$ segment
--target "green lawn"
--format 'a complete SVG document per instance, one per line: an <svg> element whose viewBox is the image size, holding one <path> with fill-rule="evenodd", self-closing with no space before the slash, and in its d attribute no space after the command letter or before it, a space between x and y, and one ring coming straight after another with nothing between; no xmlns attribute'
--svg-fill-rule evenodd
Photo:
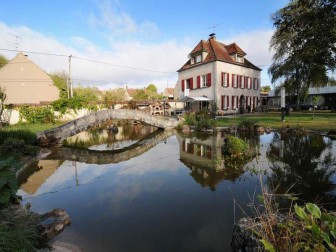
<svg viewBox="0 0 336 252"><path fill-rule="evenodd" d="M59 123L51 124L53 123L37 124L19 124L7 126L2 129L3 130L27 130L32 132L35 133L49 129L57 127L64 124L66 122L61 122L63 123Z"/></svg>
<svg viewBox="0 0 336 252"><path fill-rule="evenodd" d="M246 118L250 118L256 120L257 124L264 127L268 127L276 129L289 125L291 127L301 126L308 130L327 131L336 129L336 113L327 113L322 111L320 112L315 112L313 117L313 112L292 112L290 116L285 116L285 122L281 121L281 112L270 112L260 113L246 114L242 116L236 116L224 118L218 118L216 121L218 122L218 126L229 126L233 124L237 124L238 121Z"/></svg>

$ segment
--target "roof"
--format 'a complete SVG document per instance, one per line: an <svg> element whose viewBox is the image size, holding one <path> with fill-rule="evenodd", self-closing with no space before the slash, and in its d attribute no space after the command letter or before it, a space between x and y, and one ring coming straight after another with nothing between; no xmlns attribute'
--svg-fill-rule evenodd
<svg viewBox="0 0 336 252"><path fill-rule="evenodd" d="M126 90L129 96L132 97L134 96L137 90L138 89L132 89L126 88Z"/></svg>
<svg viewBox="0 0 336 252"><path fill-rule="evenodd" d="M192 97L186 96L182 98L178 101L181 102L192 102L190 103L197 101L212 101L209 98L205 97Z"/></svg>
<svg viewBox="0 0 336 252"><path fill-rule="evenodd" d="M164 93L171 95L175 94L174 93L174 88L165 88Z"/></svg>
<svg viewBox="0 0 336 252"><path fill-rule="evenodd" d="M192 57L203 52L207 52L207 56L200 63L192 64L190 59L177 71L179 72L194 67L205 64L215 61L220 61L237 65L261 71L261 69L256 66L249 61L245 57L243 64L237 61L232 57L235 53L240 56L244 56L247 54L235 43L231 43L233 44L226 45L218 41L217 41L215 37L210 37L207 41L201 40L191 52L190 55Z"/></svg>

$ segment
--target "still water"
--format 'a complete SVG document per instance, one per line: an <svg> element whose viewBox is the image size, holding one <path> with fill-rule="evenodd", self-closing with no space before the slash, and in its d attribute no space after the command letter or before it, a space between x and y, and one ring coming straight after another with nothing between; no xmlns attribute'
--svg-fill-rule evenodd
<svg viewBox="0 0 336 252"><path fill-rule="evenodd" d="M23 198L23 203L31 203L33 211L43 213L56 208L65 209L71 217L72 223L56 239L62 242L74 244L83 251L229 251L233 225L235 221L249 213L247 205L259 191L259 176L270 187L276 187L279 192L285 191L290 187L304 199L318 201L332 208L335 201L336 142L320 136L309 136L287 137L274 133L251 137L243 136L261 154L232 171L216 166L214 161L221 152L224 136L221 132L212 135L194 136L182 136L176 133L157 131L153 127L141 125L123 125L118 127L118 133L104 129L81 133L66 141L67 146L53 151L50 155L29 167L19 178L21 185L19 193Z"/></svg>

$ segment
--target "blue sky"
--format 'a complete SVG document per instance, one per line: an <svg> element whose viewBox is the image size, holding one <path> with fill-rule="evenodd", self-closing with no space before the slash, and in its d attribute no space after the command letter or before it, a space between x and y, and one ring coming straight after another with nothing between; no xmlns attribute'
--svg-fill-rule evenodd
<svg viewBox="0 0 336 252"><path fill-rule="evenodd" d="M166 1L144 0L140 1L132 0L59 0L55 1L45 0L26 0L14 1L0 0L0 49L16 50L16 43L20 50L27 52L38 52L67 55L73 55L79 57L132 68L127 68L85 61L77 58L72 59L73 76L75 84L94 85L104 89L127 86L136 87L144 87L153 82L161 91L165 86L173 87L177 80L177 71L187 60L188 54L201 39L207 39L210 33L215 32L218 40L224 43L236 42L247 54L247 58L257 65L262 67L262 85L270 85L267 68L271 63L272 52L269 51L269 40L273 32L271 14L285 5L289 1L279 0L274 1L266 0L250 1L246 0L180 1L176 0ZM28 53L30 58L46 71L51 73L68 69L68 58ZM10 58L14 57L16 52L0 50L0 53ZM154 70L159 72L143 71ZM130 69L136 68L144 70Z"/></svg>

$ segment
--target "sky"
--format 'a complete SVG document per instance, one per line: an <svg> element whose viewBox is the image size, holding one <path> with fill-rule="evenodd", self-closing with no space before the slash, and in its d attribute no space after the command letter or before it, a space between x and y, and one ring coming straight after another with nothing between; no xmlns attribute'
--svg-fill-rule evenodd
<svg viewBox="0 0 336 252"><path fill-rule="evenodd" d="M274 30L271 18L273 13L287 4L289 0L208 0L171 0L167 1L153 0L16 0L0 0L0 53L10 59L14 57L18 51L23 51L33 61L48 73L52 73L64 71L68 72L69 66L69 57L71 54L71 75L74 85L95 86L104 90L128 86L130 88L143 88L152 83L156 85L159 91L163 91L165 87L174 87L178 78L177 70L182 67L188 59L188 55L201 39L207 40L210 33L216 33L217 40L225 44L236 42L247 54L246 58L263 70L261 76L261 86L272 85L267 70L272 61L272 53L269 49L269 42Z"/></svg>

